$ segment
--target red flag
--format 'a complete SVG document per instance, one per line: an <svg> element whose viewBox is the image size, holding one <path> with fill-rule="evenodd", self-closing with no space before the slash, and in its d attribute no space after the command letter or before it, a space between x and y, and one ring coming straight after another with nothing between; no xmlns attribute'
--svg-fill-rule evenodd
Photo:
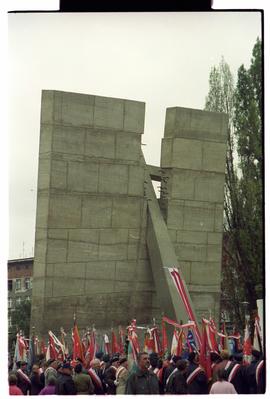
<svg viewBox="0 0 270 399"><path fill-rule="evenodd" d="M40 343L40 347L41 353L44 353L42 354L46 355L46 351L47 349L44 343L44 342L43 338Z"/></svg>
<svg viewBox="0 0 270 399"><path fill-rule="evenodd" d="M245 331L244 335L243 352L243 364L250 364L251 360L252 348L251 339L249 330L248 321L246 321Z"/></svg>
<svg viewBox="0 0 270 399"><path fill-rule="evenodd" d="M211 378L212 374L211 364L210 353L210 349L208 343L208 339L206 329L206 325L204 322L204 318L202 321L202 343L200 349L200 363L202 367L203 367L208 378L209 379Z"/></svg>
<svg viewBox="0 0 270 399"><path fill-rule="evenodd" d="M162 323L162 351L164 355L168 350L168 340L166 332L165 322L163 320Z"/></svg>
<svg viewBox="0 0 270 399"><path fill-rule="evenodd" d="M160 355L161 357L162 353L162 348L159 336L158 329L156 326L151 329L151 333L153 341L153 344L154 352Z"/></svg>
<svg viewBox="0 0 270 399"><path fill-rule="evenodd" d="M49 335L49 353L50 359L57 359L58 357L58 352L56 350L55 343L51 335Z"/></svg>
<svg viewBox="0 0 270 399"><path fill-rule="evenodd" d="M83 349L77 325L76 318L74 321L74 325L72 333L73 343L73 360L76 360L76 358L80 358L84 363L84 356Z"/></svg>
<svg viewBox="0 0 270 399"><path fill-rule="evenodd" d="M112 331L112 345L111 343L112 349L112 354L119 353L120 353L119 345L118 345L117 341L116 336L113 330Z"/></svg>

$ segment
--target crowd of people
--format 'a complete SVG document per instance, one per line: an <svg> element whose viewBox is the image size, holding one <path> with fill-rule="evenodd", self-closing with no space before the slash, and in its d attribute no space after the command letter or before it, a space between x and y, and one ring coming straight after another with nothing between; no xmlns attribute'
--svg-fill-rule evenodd
<svg viewBox="0 0 270 399"><path fill-rule="evenodd" d="M252 350L252 360L250 364L243 364L240 353L230 357L228 351L223 350L219 353L211 352L211 378L207 377L205 370L200 366L198 353L191 351L186 359L179 356L172 356L168 355L163 358L159 357L157 353L140 352L137 357L137 361L130 370L128 358L117 353L110 356L101 352L96 353L95 357L90 363L90 368L85 369L83 362L79 357L75 360L67 359L64 363L54 359L46 361L42 357L37 364L33 364L29 373L27 362L17 362L16 367L9 371L9 391L11 395L90 395L149 394L214 394L218 393L227 394L257 394L265 392L265 364L261 352Z"/></svg>

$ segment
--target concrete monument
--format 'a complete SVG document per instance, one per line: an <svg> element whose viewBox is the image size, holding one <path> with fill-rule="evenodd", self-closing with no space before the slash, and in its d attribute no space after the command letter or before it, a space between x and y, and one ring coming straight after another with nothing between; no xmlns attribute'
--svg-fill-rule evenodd
<svg viewBox="0 0 270 399"><path fill-rule="evenodd" d="M31 324L40 336L45 335L49 329L58 331L61 326L70 330L73 313L77 312L78 326L85 327L95 323L97 328L103 329L126 324L135 316L140 324L149 324L154 316L158 320L163 312L170 318L186 320L187 316L168 273L168 267L178 267L187 284L197 317L210 308L217 317L219 310L219 303L225 157L227 120L226 115L176 107L167 110L160 169L146 164L141 149L141 138L144 128L145 103L121 99L56 91L42 91L42 98L35 247ZM157 201L151 180L161 180L161 198Z"/></svg>

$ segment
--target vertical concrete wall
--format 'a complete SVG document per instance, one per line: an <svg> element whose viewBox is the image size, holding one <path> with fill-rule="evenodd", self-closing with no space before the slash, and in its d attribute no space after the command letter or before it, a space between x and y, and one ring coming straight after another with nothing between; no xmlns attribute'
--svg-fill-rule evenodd
<svg viewBox="0 0 270 399"><path fill-rule="evenodd" d="M161 185L161 206L170 236L175 248L181 270L183 274L189 290L197 316L200 320L201 315L209 315L208 311L212 310L212 314L218 321L219 315L220 281L223 220L224 179L227 132L227 115L191 109L176 107L167 109L164 138L162 144L161 165L163 172L163 177Z"/></svg>
<svg viewBox="0 0 270 399"><path fill-rule="evenodd" d="M141 137L144 127L145 104L140 102L111 98L55 91L42 91L42 101L40 147L34 269L33 299L31 325L36 327L36 332L42 335L50 329L58 331L60 326L69 329L72 322L73 312L76 311L79 325L85 327L95 322L98 328L127 323L136 315L142 323L149 322L154 306L154 286L151 269L148 260L145 238L146 226L146 202L144 198L144 183L146 166L141 156Z"/></svg>

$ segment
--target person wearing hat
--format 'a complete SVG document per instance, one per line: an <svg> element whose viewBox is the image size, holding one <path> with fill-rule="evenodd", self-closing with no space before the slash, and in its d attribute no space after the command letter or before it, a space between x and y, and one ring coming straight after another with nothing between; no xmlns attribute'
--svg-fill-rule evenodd
<svg viewBox="0 0 270 399"><path fill-rule="evenodd" d="M169 381L166 387L166 393L171 394L187 394L186 372L187 368L187 361L185 360L178 360L176 364L176 369L177 371L172 373L169 379Z"/></svg>
<svg viewBox="0 0 270 399"><path fill-rule="evenodd" d="M79 363L74 367L75 374L73 377L74 382L77 390L77 394L80 395L84 395L93 394L94 392L94 386L92 382L91 378L88 373L86 375L83 371L82 365Z"/></svg>
<svg viewBox="0 0 270 399"><path fill-rule="evenodd" d="M170 381L170 379L177 370L177 368L176 363L180 360L182 359L181 356L174 355L171 360L170 365L164 370L163 377L163 384L165 393L167 391L167 387Z"/></svg>
<svg viewBox="0 0 270 399"><path fill-rule="evenodd" d="M111 363L110 367L109 367L105 370L104 377L104 381L106 385L108 395L115 395L116 393L116 385L114 384L116 377L116 372L119 366L119 355L116 354L112 356Z"/></svg>
<svg viewBox="0 0 270 399"><path fill-rule="evenodd" d="M213 370L212 379L212 384L217 381L218 381L218 370L225 369L225 371L229 368L232 362L229 359L229 354L228 350L222 350L220 353L220 355L221 361L218 361L214 366L212 370Z"/></svg>
<svg viewBox="0 0 270 399"><path fill-rule="evenodd" d="M67 362L62 365L62 367L58 370L58 374L56 382L55 393L57 395L75 395L77 394L77 390L74 382L72 376L72 368L69 362Z"/></svg>
<svg viewBox="0 0 270 399"><path fill-rule="evenodd" d="M121 357L119 360L119 366L117 369L116 373L116 377L114 383L116 387L116 394L118 395L125 394L125 389L127 380L129 375L128 368L128 362L126 357Z"/></svg>
<svg viewBox="0 0 270 399"><path fill-rule="evenodd" d="M94 394L97 395L103 395L105 394L104 387L101 377L100 372L100 360L95 358L90 363L90 367L88 371L89 374L94 385Z"/></svg>
<svg viewBox="0 0 270 399"><path fill-rule="evenodd" d="M40 370L39 365L35 364L33 364L30 378L31 382L31 388L30 395L38 395L40 391L44 388L44 384L43 383L40 379Z"/></svg>
<svg viewBox="0 0 270 399"><path fill-rule="evenodd" d="M48 379L51 377L57 378L57 368L59 364L59 363L57 360L53 359L49 359L46 363L46 368L44 372L45 380L45 386L49 385L48 384Z"/></svg>
<svg viewBox="0 0 270 399"><path fill-rule="evenodd" d="M28 375L27 374L27 362L23 361L19 361L16 363L17 367L16 375L17 379L17 385L21 390L23 393L23 395L27 395L30 391L31 387L31 381Z"/></svg>
<svg viewBox="0 0 270 399"><path fill-rule="evenodd" d="M265 393L265 368L263 356L261 352L253 349L252 352L252 359L250 364L244 367L243 373L246 389L245 393L250 394Z"/></svg>
<svg viewBox="0 0 270 399"><path fill-rule="evenodd" d="M190 394L208 394L208 380L204 370L200 367L199 362L199 357L198 353L192 352L188 354L188 365L186 374L187 378L186 382L187 384L187 393Z"/></svg>
<svg viewBox="0 0 270 399"><path fill-rule="evenodd" d="M157 376L149 369L150 364L149 360L149 356L147 352L142 352L138 354L138 361L137 359L138 368L135 372L130 374L127 380L125 394L134 395L159 394L159 385Z"/></svg>

